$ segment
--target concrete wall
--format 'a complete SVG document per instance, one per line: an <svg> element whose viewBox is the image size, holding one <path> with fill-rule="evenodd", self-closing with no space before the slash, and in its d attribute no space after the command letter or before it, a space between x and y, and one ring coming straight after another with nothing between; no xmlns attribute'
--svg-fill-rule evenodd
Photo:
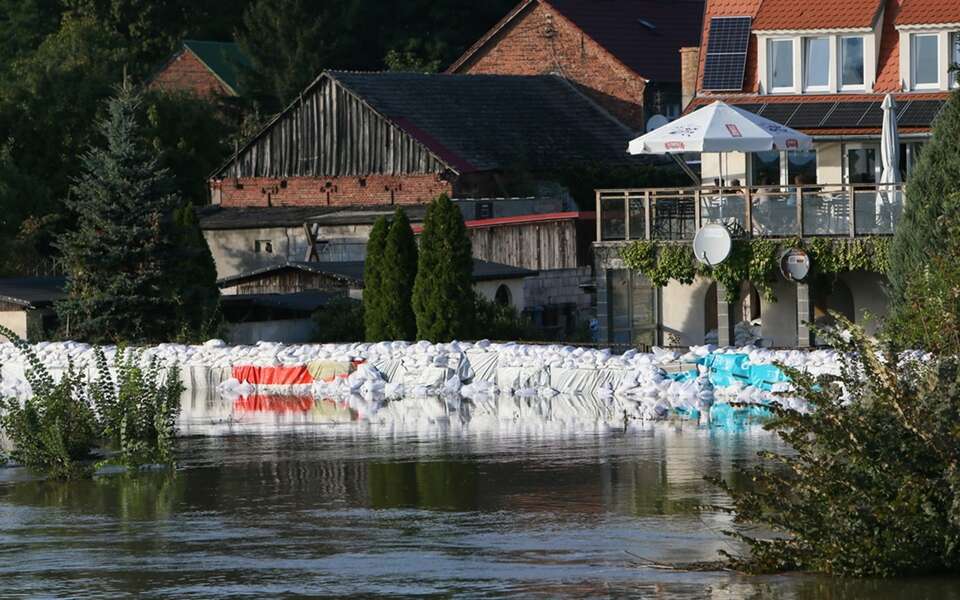
<svg viewBox="0 0 960 600"><path fill-rule="evenodd" d="M27 339L28 333L28 325L29 315L28 311L21 310L15 311L0 311L0 325L1 325L11 330L21 338Z"/></svg>
<svg viewBox="0 0 960 600"><path fill-rule="evenodd" d="M887 283L885 277L877 273L865 272L853 272L844 274L840 277L848 286L853 297L856 323L865 326L866 332L870 335L876 334L882 318L886 317L889 311L889 300L885 287ZM868 314L871 318L868 321Z"/></svg>
<svg viewBox="0 0 960 600"><path fill-rule="evenodd" d="M475 290L488 300L494 301L497 291L501 285L506 285L510 292L511 304L517 311L521 311L528 307L525 294L525 279L518 278L516 279L494 280L477 282L473 285Z"/></svg>
<svg viewBox="0 0 960 600"><path fill-rule="evenodd" d="M290 260L301 261L305 258L307 246L306 234L301 226L273 228L226 230L205 230L204 235L216 265L218 278L221 278L277 264L281 264ZM271 240L273 248L272 254L254 252L256 240Z"/></svg>
<svg viewBox="0 0 960 600"><path fill-rule="evenodd" d="M524 280L528 307L555 305L559 304L574 305L581 311L591 311L593 300L591 294L580 285L593 283L593 272L591 267L580 267L571 269L540 270L538 276L528 278Z"/></svg>
<svg viewBox="0 0 960 600"><path fill-rule="evenodd" d="M229 344L242 345L252 345L259 341L265 341L291 343L310 343L315 341L318 334L316 324L310 319L292 319L261 322L252 322L229 324L226 339Z"/></svg>
<svg viewBox="0 0 960 600"><path fill-rule="evenodd" d="M698 276L691 285L685 285L672 281L665 287L661 289L661 319L663 343L672 345L670 336L676 336L679 345L698 345L703 343L705 332L715 327L715 322L707 328L706 318L708 310L705 302L712 280Z"/></svg>

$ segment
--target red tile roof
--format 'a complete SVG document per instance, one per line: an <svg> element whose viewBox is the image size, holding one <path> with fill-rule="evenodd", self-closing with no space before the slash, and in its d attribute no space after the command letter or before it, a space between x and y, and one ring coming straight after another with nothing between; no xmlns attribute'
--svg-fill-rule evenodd
<svg viewBox="0 0 960 600"><path fill-rule="evenodd" d="M896 20L896 25L944 24L951 23L960 23L960 3L953 0L904 0L899 16Z"/></svg>
<svg viewBox="0 0 960 600"><path fill-rule="evenodd" d="M753 31L776 30L803 30L845 28L864 28L873 26L883 0L763 0L753 24Z"/></svg>

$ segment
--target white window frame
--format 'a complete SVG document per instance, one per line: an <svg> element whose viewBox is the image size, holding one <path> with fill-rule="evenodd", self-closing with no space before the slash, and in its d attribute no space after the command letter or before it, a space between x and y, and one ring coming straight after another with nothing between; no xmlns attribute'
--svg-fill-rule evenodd
<svg viewBox="0 0 960 600"><path fill-rule="evenodd" d="M837 59L836 63L837 71L838 90L842 92L853 91L862 92L866 91L867 75L867 61L866 40L864 35L854 35L852 36L838 36L837 51ZM861 48L862 54L861 59L862 83L858 84L843 84L843 77L844 51L844 40L851 39L857 38L861 40Z"/></svg>
<svg viewBox="0 0 960 600"><path fill-rule="evenodd" d="M921 91L926 90L940 90L940 85L941 71L943 67L940 63L940 56L939 45L941 36L936 32L918 32L910 34L909 42L910 48L910 80L912 85L912 89ZM938 74L937 81L930 83L918 83L916 78L917 70L917 62L919 57L916 50L918 38L925 37L932 38L937 41L938 52L936 52L937 60L937 67L936 71Z"/></svg>
<svg viewBox="0 0 960 600"><path fill-rule="evenodd" d="M830 92L831 87L830 82L831 70L830 65L832 52L831 49L831 40L830 36L811 36L801 38L803 49L802 63L803 73L803 92ZM807 59L808 55L807 52L808 44L815 40L822 40L826 42L827 46L827 65L825 65L826 73L826 83L822 85L809 85L807 79Z"/></svg>
<svg viewBox="0 0 960 600"><path fill-rule="evenodd" d="M950 88L960 88L960 81L958 81L958 72L950 72L950 68L954 66L955 64L960 65L960 59L954 62L955 52L958 51L957 46L960 42L960 31L955 30L948 33L947 38L948 42L947 57L948 55L947 75Z"/></svg>
<svg viewBox="0 0 960 600"><path fill-rule="evenodd" d="M771 38L767 41L767 78L770 92L774 94L781 93L795 93L796 89L797 75L797 50L796 38L775 37ZM772 59L773 53L771 52L772 46L776 43L789 43L791 50L791 72L792 78L789 86L775 87L773 78L775 65Z"/></svg>

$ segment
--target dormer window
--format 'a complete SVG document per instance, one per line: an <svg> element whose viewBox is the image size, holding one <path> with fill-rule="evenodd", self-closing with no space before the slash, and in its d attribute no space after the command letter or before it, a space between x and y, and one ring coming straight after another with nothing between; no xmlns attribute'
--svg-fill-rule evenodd
<svg viewBox="0 0 960 600"><path fill-rule="evenodd" d="M794 90L794 64L793 53L794 43L793 39L771 39L769 43L768 55L769 53L770 87L772 92L789 92Z"/></svg>
<svg viewBox="0 0 960 600"><path fill-rule="evenodd" d="M804 56L804 91L829 91L830 57L830 37L811 37L804 40L805 47Z"/></svg>
<svg viewBox="0 0 960 600"><path fill-rule="evenodd" d="M841 37L839 46L840 54L840 90L864 90L864 38L860 36Z"/></svg>
<svg viewBox="0 0 960 600"><path fill-rule="evenodd" d="M939 60L939 37L937 33L931 34L912 34L911 39L911 65L913 88L918 90L939 88L940 67Z"/></svg>

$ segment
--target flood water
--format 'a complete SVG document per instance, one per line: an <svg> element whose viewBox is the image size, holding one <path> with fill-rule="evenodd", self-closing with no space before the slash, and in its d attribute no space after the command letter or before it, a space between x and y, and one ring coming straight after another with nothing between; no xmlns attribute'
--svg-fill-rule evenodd
<svg viewBox="0 0 960 600"><path fill-rule="evenodd" d="M733 465L752 462L758 450L781 448L775 437L755 429L727 431L674 424L635 424L628 429L515 422L483 427L439 425L405 428L356 422L349 412L331 405L322 410L303 399L280 403L246 400L186 404L176 474L104 475L90 481L59 483L39 481L17 467L0 469L0 598L97 598L127 596L150 598L396 597L425 598L911 598L960 599L959 580L849 581L801 575L754 578L719 572L668 571L644 566L642 562L681 563L716 560L718 549L738 550L720 531L729 525L726 517L707 506L727 501L702 476L720 474L731 479Z"/></svg>

